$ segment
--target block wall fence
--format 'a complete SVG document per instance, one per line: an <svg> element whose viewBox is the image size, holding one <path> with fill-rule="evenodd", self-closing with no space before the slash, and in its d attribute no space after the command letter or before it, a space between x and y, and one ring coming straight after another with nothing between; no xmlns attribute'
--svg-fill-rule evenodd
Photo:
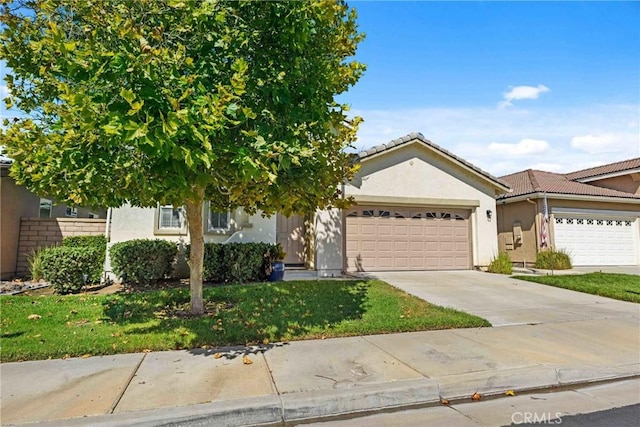
<svg viewBox="0 0 640 427"><path fill-rule="evenodd" d="M38 218L22 217L20 223L20 229L16 270L18 275L28 273L28 266L27 257L34 250L38 248L61 245L63 237L83 235L101 235L105 234L106 219L74 218L58 218L44 219Z"/></svg>

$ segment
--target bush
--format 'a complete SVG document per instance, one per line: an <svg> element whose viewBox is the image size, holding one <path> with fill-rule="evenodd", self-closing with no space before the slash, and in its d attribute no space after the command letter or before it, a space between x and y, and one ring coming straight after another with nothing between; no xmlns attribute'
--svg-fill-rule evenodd
<svg viewBox="0 0 640 427"><path fill-rule="evenodd" d="M492 273L505 274L512 274L512 269L513 267L512 262L509 256L506 252L499 252L497 257L493 258L487 270Z"/></svg>
<svg viewBox="0 0 640 427"><path fill-rule="evenodd" d="M45 278L42 263L42 255L45 249L46 248L37 248L30 253L27 257L27 261L31 278L34 281L38 281Z"/></svg>
<svg viewBox="0 0 640 427"><path fill-rule="evenodd" d="M62 242L62 246L69 247L92 247L104 250L106 250L107 238L103 235L89 235L87 236L75 236L65 237Z"/></svg>
<svg viewBox="0 0 640 427"><path fill-rule="evenodd" d="M102 273L104 254L104 250L91 247L69 247L61 246L42 249L39 254L41 261L44 278L49 281L56 292L63 294L80 292L82 288L85 284L94 283L99 282ZM86 283L84 277L85 273L87 277Z"/></svg>
<svg viewBox="0 0 640 427"><path fill-rule="evenodd" d="M549 270L562 270L571 269L572 265L569 254L562 250L548 250L537 253L535 265L537 268Z"/></svg>
<svg viewBox="0 0 640 427"><path fill-rule="evenodd" d="M149 239L137 239L114 244L110 249L111 260L111 264L113 271L117 276L122 277L126 275L126 283L130 285L142 284L143 285L155 284L158 280L168 276L171 272L173 263L177 254L177 247L176 243L158 239L153 240Z"/></svg>
<svg viewBox="0 0 640 427"><path fill-rule="evenodd" d="M105 261L107 244L108 240L104 235L87 235L85 236L75 236L65 237L62 242L62 247L89 248L94 248L99 254L99 258L96 262L103 266ZM98 275L97 280L101 279Z"/></svg>
<svg viewBox="0 0 640 427"><path fill-rule="evenodd" d="M237 283L263 281L267 279L267 273L270 266L270 257L277 245L265 243L228 243L224 244L214 243L205 244L203 268L203 280L213 282L228 282ZM187 248L187 257L190 250L190 245Z"/></svg>

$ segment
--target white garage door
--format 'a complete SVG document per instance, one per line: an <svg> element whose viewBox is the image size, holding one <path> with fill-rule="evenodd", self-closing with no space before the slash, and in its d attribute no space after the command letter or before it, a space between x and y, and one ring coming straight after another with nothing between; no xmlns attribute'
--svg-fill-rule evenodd
<svg viewBox="0 0 640 427"><path fill-rule="evenodd" d="M613 217L607 218L598 218L559 216L554 219L555 243L555 248L566 250L571 257L573 265L579 266L584 265L633 265L638 263L638 252L640 244L638 240L638 219L622 219Z"/></svg>
<svg viewBox="0 0 640 427"><path fill-rule="evenodd" d="M446 270L471 269L469 218L469 210L418 208L408 208L369 206L360 206L346 212L346 241L347 263L349 271L433 270Z"/></svg>

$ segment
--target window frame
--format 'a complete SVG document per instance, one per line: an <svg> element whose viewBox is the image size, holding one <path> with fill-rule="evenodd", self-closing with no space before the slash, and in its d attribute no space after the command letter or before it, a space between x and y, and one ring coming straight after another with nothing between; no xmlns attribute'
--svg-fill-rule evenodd
<svg viewBox="0 0 640 427"><path fill-rule="evenodd" d="M186 214L183 206L174 207L173 205L162 205L158 204L155 210L154 225L154 234L159 235L185 235L187 232L187 223ZM162 209L172 208L170 209L174 210L178 210L179 214L180 222L180 227L170 227L162 226L161 222L162 218Z"/></svg>
<svg viewBox="0 0 640 427"><path fill-rule="evenodd" d="M226 218L227 226L226 228L214 227L211 226L211 214L223 214L224 212L211 211L211 201L204 202L203 229L206 234L232 234L235 230L235 225L233 221L232 212L229 210L226 211Z"/></svg>
<svg viewBox="0 0 640 427"><path fill-rule="evenodd" d="M67 217L74 218L78 218L78 211L77 207L67 206L65 206L65 216Z"/></svg>
<svg viewBox="0 0 640 427"><path fill-rule="evenodd" d="M39 205L39 211L38 218L52 218L53 204L51 199L44 198L40 198ZM42 216L42 208L43 204L48 205L49 216Z"/></svg>

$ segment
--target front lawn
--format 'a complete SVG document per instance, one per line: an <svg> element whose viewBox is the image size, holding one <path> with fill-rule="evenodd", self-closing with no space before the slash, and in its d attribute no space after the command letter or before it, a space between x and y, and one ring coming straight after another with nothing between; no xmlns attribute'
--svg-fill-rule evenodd
<svg viewBox="0 0 640 427"><path fill-rule="evenodd" d="M553 286L572 290L631 302L640 303L640 277L636 275L601 273L591 273L580 275L559 275L537 276L514 276L514 278Z"/></svg>
<svg viewBox="0 0 640 427"><path fill-rule="evenodd" d="M39 296L0 296L1 358L2 362L93 355L236 345L267 344L272 342L411 331L491 326L485 319L430 304L380 281L350 280L318 280L207 287L204 291L208 315L195 318L188 316L189 293L186 287L172 289L111 295Z"/></svg>

